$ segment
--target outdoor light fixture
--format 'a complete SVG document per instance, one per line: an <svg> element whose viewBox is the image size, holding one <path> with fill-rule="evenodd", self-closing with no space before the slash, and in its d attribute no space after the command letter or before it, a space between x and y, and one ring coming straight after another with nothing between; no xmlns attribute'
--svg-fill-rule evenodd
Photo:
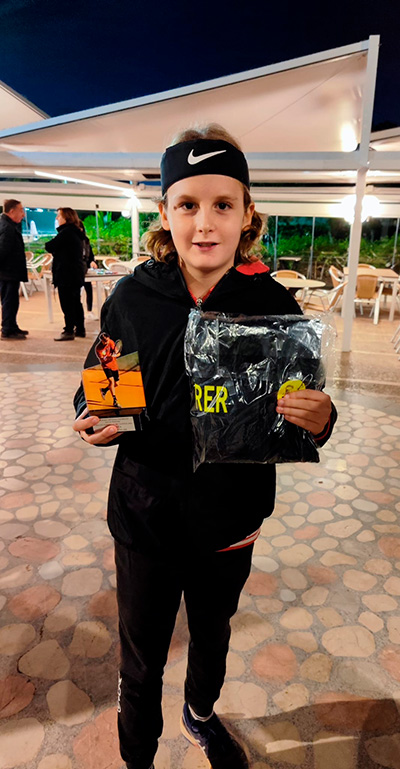
<svg viewBox="0 0 400 769"><path fill-rule="evenodd" d="M371 195L367 195L363 197L362 205L361 222L371 217L375 218L379 216L380 212L380 200L375 196ZM348 223L352 224L354 221L355 206L356 200L356 195L350 195L343 199L340 204L340 216L345 219Z"/></svg>
<svg viewBox="0 0 400 769"><path fill-rule="evenodd" d="M129 209L123 209L121 213L124 218L130 218L131 216L131 210Z"/></svg>
<svg viewBox="0 0 400 769"><path fill-rule="evenodd" d="M358 143L354 127L351 123L344 123L341 127L340 131L340 135L342 150L344 152L352 152L357 149Z"/></svg>
<svg viewBox="0 0 400 769"><path fill-rule="evenodd" d="M91 186L104 188L108 189L117 190L125 196L129 198L136 198L136 195L130 190L126 190L122 187L106 183L99 182L85 179L81 179L74 177L39 171L35 170L35 175L40 177L57 179L63 181L70 181L76 183L91 185Z"/></svg>

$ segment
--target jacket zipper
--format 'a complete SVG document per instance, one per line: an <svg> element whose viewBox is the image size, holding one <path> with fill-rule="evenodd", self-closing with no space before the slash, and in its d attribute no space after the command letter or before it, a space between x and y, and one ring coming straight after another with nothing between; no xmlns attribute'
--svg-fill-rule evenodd
<svg viewBox="0 0 400 769"><path fill-rule="evenodd" d="M203 299L199 297L194 303L193 298L188 289L182 273L180 269L178 271L183 288L184 287L186 294L188 294L191 300L200 311L203 307ZM225 273L225 274L216 285L215 289L216 288L220 287L221 282L225 280L232 268ZM210 296L214 294L214 290L210 295ZM207 298L205 301L208 301L208 296Z"/></svg>
<svg viewBox="0 0 400 769"><path fill-rule="evenodd" d="M221 284L226 278L230 271L229 269L216 285L211 292L212 293L207 293L206 297L204 298L199 297L196 301L196 305L199 310L202 310L204 305L208 300L211 296L214 297L215 291L219 289L221 285Z"/></svg>

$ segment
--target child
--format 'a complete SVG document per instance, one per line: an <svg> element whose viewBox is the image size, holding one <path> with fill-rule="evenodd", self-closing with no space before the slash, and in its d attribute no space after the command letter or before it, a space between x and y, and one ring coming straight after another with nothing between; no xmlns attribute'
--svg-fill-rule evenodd
<svg viewBox="0 0 400 769"><path fill-rule="evenodd" d="M204 751L213 769L243 769L249 766L245 752L212 710L223 685L230 633L230 619L236 611L241 591L250 572L253 545L264 518L274 512L275 466L259 464L203 464L193 473L190 419L190 392L184 368L183 343L189 310L196 306L228 313L254 315L301 313L297 302L269 274L243 275L234 268L236 264L250 262L250 250L261 233L262 223L249 194L249 174L246 159L234 139L220 126L212 125L200 130L186 130L164 154L161 166L162 199L159 204L160 224L147 236L147 246L154 258L137 267L133 275L121 280L102 309L102 329L114 339L121 338L125 352L138 351L146 396L148 421L142 430L118 436L116 426L95 430L98 417L88 417L81 388L74 397L78 415L74 428L87 443L99 445L119 442L109 493L108 520L115 542L121 649L118 719L121 753L129 769L151 769L162 727L161 701L162 677L175 620L183 592L190 635L184 705L181 727L185 736ZM276 410L290 422L310 431L321 445L329 437L336 413L328 395L320 391L302 390L280 399ZM92 349L85 366L95 365L96 359Z"/></svg>

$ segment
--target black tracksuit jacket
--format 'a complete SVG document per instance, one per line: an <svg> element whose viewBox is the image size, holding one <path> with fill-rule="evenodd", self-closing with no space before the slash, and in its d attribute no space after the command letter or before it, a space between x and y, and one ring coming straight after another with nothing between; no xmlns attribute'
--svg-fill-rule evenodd
<svg viewBox="0 0 400 769"><path fill-rule="evenodd" d="M152 259L137 267L133 274L121 280L103 306L102 327L113 339L122 339L124 355L138 350L146 397L148 420L142 431L126 433L116 440L119 444L110 485L108 508L108 521L111 532L117 541L139 552L152 553L167 549L172 553L182 548L200 549L204 552L221 549L239 541L257 529L274 508L275 492L275 466L268 464L203 464L193 473L189 381L184 368L183 343L189 311L195 305L175 260L166 265ZM204 309L236 314L255 315L301 314L299 306L287 290L271 278L268 273L245 275L232 268L218 283L203 305ZM77 413L81 413L85 405L83 390L80 386L74 401ZM85 367L98 364L93 345L85 362ZM334 407L330 427L321 445L329 438L336 415Z"/></svg>
<svg viewBox="0 0 400 769"><path fill-rule="evenodd" d="M53 254L52 271L54 287L58 286L76 288L83 286L85 273L87 269L83 254L83 243L85 236L83 232L75 225L70 223L66 223L57 228L58 234L52 239L45 244L46 250Z"/></svg>
<svg viewBox="0 0 400 769"><path fill-rule="evenodd" d="M28 280L25 251L23 238L20 232L19 227L8 215L3 213L0 217L0 281L21 281L25 282Z"/></svg>

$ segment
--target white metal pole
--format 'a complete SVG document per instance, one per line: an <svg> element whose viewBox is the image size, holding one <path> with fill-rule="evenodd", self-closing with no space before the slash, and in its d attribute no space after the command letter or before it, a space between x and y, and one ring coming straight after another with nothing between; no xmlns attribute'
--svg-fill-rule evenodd
<svg viewBox="0 0 400 769"><path fill-rule="evenodd" d="M343 329L342 352L349 352L351 349L351 338L354 309L354 300L356 288L357 272L359 257L362 228L362 206L366 183L366 178L367 168L365 167L358 170L357 174L356 191L356 198L354 216L354 220L351 226L349 246L348 265L348 278L343 300Z"/></svg>
<svg viewBox="0 0 400 769"><path fill-rule="evenodd" d="M370 138L373 110L380 36L374 35L369 38L368 56L363 96L363 105L359 154L360 167L357 172L355 213L350 235L348 266L349 270L348 281L343 300L343 328L342 351L348 353L351 349L351 338L352 330L357 271L361 238L361 220L362 200L365 192L368 163Z"/></svg>
<svg viewBox="0 0 400 769"><path fill-rule="evenodd" d="M315 228L315 216L313 216L312 219L312 232L311 239L310 252L307 277L312 278L313 261L314 251Z"/></svg>
<svg viewBox="0 0 400 769"><path fill-rule="evenodd" d="M397 220L395 234L393 252L392 264L390 265L392 269L394 268L396 264L397 251L397 247L399 228L400 219L398 216Z"/></svg>
<svg viewBox="0 0 400 769"><path fill-rule="evenodd" d="M99 208L98 204L96 204L95 211L96 222L97 242L97 254L100 255L100 245L99 226Z"/></svg>
<svg viewBox="0 0 400 769"><path fill-rule="evenodd" d="M132 260L139 255L139 241L140 237L139 222L139 211L134 198L132 196L131 203L131 222L132 244Z"/></svg>
<svg viewBox="0 0 400 769"><path fill-rule="evenodd" d="M279 217L277 214L275 217L275 230L274 251L274 271L278 270L277 269L277 255L278 235L278 227Z"/></svg>

